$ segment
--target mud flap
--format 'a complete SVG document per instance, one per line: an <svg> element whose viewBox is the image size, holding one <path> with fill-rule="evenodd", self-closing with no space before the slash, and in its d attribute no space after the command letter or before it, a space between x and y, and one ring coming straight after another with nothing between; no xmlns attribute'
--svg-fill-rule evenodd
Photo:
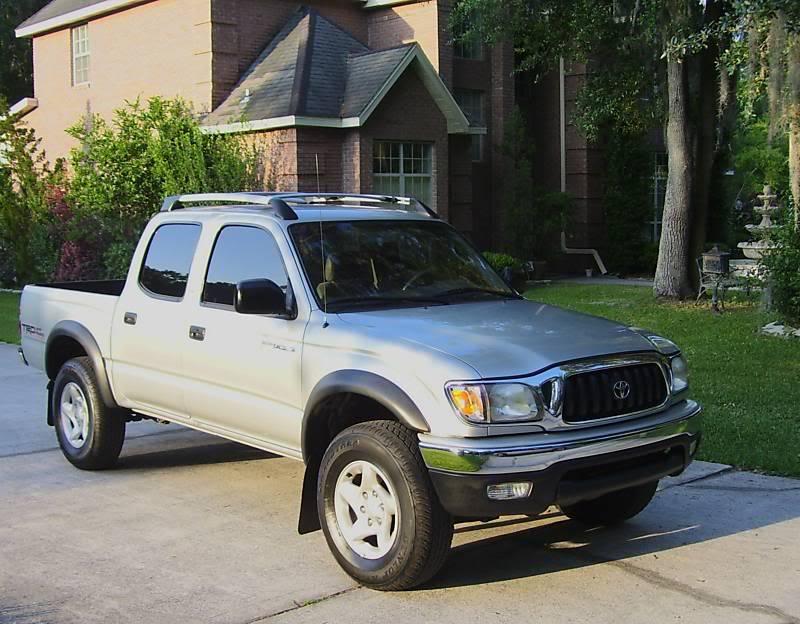
<svg viewBox="0 0 800 624"><path fill-rule="evenodd" d="M53 380L50 380L47 385L47 424L50 426L54 426L53 401L53 396L54 384Z"/></svg>
<svg viewBox="0 0 800 624"><path fill-rule="evenodd" d="M316 458L311 458L305 469L301 497L301 503L298 524L298 532L302 535L314 532L321 529L319 518L317 502L317 483L320 464L320 460Z"/></svg>

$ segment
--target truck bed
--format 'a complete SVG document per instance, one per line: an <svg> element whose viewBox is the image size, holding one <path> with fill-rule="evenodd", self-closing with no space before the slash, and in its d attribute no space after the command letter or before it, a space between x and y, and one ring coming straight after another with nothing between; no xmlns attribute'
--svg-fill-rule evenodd
<svg viewBox="0 0 800 624"><path fill-rule="evenodd" d="M33 285L43 288L52 288L105 295L120 296L123 290L126 281L123 278L118 280L102 280L84 281L37 283Z"/></svg>
<svg viewBox="0 0 800 624"><path fill-rule="evenodd" d="M29 285L23 289L20 305L20 320L21 342L26 357L33 367L44 369L44 348L51 332L59 323L68 322L76 323L86 328L96 341L104 358L109 357L111 326L116 306L125 284L125 280L103 280L97 281L58 282Z"/></svg>

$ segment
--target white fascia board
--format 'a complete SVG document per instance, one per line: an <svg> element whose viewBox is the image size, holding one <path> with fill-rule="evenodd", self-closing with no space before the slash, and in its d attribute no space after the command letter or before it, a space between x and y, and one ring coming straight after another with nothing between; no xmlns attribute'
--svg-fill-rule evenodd
<svg viewBox="0 0 800 624"><path fill-rule="evenodd" d="M252 133L253 132L293 127L354 128L361 125L360 119L356 117L346 118L333 118L298 116L285 116L259 120L238 122L201 127L202 132L210 134Z"/></svg>
<svg viewBox="0 0 800 624"><path fill-rule="evenodd" d="M443 81L418 44L414 44L373 98L361 113L360 117L362 126L412 62L417 62L416 68L421 79L447 121L449 134L461 134L469 132L469 122Z"/></svg>
<svg viewBox="0 0 800 624"><path fill-rule="evenodd" d="M407 4L413 3L419 0L360 0L363 4L362 8L367 9L372 9L389 7L398 5Z"/></svg>
<svg viewBox="0 0 800 624"><path fill-rule="evenodd" d="M31 37L76 23L86 21L104 14L127 8L134 5L143 3L149 0L104 0L90 6L67 13L24 27L16 29L15 33L17 38Z"/></svg>
<svg viewBox="0 0 800 624"><path fill-rule="evenodd" d="M17 116L21 117L25 115L38 107L38 100L35 98L24 98L9 108L9 116Z"/></svg>

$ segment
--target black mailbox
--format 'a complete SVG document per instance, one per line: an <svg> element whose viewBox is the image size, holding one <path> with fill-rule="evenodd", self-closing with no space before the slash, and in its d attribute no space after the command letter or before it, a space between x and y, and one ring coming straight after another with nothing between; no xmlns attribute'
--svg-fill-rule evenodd
<svg viewBox="0 0 800 624"><path fill-rule="evenodd" d="M721 251L716 246L709 251L702 254L702 269L704 273L715 274L725 274L729 273L729 269L730 253Z"/></svg>

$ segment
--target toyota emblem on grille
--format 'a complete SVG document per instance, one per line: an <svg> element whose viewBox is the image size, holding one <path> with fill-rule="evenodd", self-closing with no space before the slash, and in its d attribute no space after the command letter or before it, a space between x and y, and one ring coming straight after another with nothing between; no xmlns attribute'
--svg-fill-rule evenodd
<svg viewBox="0 0 800 624"><path fill-rule="evenodd" d="M631 387L629 383L623 380L618 380L613 386L613 392L615 397L619 400L624 400L629 396L631 391Z"/></svg>

